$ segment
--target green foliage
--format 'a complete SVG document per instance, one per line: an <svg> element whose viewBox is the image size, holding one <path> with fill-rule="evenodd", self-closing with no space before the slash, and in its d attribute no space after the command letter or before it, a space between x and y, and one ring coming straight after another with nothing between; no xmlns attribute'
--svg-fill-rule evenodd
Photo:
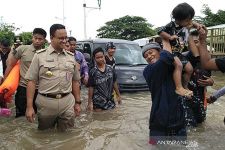
<svg viewBox="0 0 225 150"><path fill-rule="evenodd" d="M14 31L18 30L18 28L15 28L13 24L11 25L10 25L6 23L0 23L0 41L3 39L9 39L11 44L13 43L15 35Z"/></svg>
<svg viewBox="0 0 225 150"><path fill-rule="evenodd" d="M153 29L151 24L147 23L146 19L138 16L127 16L129 15L122 17L121 18L112 20L113 21L106 22L106 25L98 29L97 32L98 32L97 37L102 38L113 38L120 39L133 40L137 39L151 36L156 34L156 31Z"/></svg>
<svg viewBox="0 0 225 150"><path fill-rule="evenodd" d="M32 42L32 32L23 32L18 35L21 37L21 38L24 45L30 45Z"/></svg>
<svg viewBox="0 0 225 150"><path fill-rule="evenodd" d="M203 5L202 13L206 16L205 17L201 17L199 16L195 17L195 20L198 22L203 24L208 27L211 26L219 25L220 24L224 24L225 22L225 10L218 10L217 13L213 13L209 7L208 5Z"/></svg>

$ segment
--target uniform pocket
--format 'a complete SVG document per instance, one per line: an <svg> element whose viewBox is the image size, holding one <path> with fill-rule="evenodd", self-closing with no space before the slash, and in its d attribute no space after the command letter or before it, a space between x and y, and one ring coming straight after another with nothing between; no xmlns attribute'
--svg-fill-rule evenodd
<svg viewBox="0 0 225 150"><path fill-rule="evenodd" d="M48 64L44 64L40 66L40 77L47 78L54 78L52 77L56 76L56 70L57 72L56 68L56 64L52 63L46 63Z"/></svg>
<svg viewBox="0 0 225 150"><path fill-rule="evenodd" d="M75 64L72 62L66 62L65 65L65 70L68 71L73 74L75 69Z"/></svg>

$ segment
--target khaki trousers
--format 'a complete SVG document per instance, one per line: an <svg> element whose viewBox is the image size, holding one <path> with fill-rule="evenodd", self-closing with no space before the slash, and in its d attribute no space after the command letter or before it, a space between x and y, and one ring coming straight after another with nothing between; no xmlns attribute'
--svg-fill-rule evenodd
<svg viewBox="0 0 225 150"><path fill-rule="evenodd" d="M75 126L74 125L74 115L75 117L74 108L75 100L73 95L72 94L68 94L68 95L60 99L46 97L42 95L38 94L37 97L36 101L38 120L38 129L42 130L50 128L55 128L55 125L57 125L57 128L62 131L66 130L67 128Z"/></svg>

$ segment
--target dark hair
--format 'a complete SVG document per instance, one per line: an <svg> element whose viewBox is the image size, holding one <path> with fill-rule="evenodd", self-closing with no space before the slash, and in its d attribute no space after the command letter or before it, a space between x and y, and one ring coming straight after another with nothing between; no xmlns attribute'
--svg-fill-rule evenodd
<svg viewBox="0 0 225 150"><path fill-rule="evenodd" d="M68 42L75 41L76 42L77 41L76 38L75 38L71 36L71 37L68 38Z"/></svg>
<svg viewBox="0 0 225 150"><path fill-rule="evenodd" d="M50 36L54 36L54 35L56 31L57 30L61 29L65 29L65 26L61 24L53 24L50 28Z"/></svg>
<svg viewBox="0 0 225 150"><path fill-rule="evenodd" d="M2 39L1 41L1 45L5 47L9 47L10 45L10 41L7 39Z"/></svg>
<svg viewBox="0 0 225 150"><path fill-rule="evenodd" d="M45 30L41 28L35 28L33 31L33 36L35 34L39 34L44 36L45 39L47 35L47 34Z"/></svg>
<svg viewBox="0 0 225 150"><path fill-rule="evenodd" d="M116 49L116 47L113 42L108 42L106 45L106 51L111 48L114 49Z"/></svg>
<svg viewBox="0 0 225 150"><path fill-rule="evenodd" d="M193 7L186 3L182 3L180 4L179 4L173 9L172 14L172 18L176 19L174 20L179 20L179 21L187 19L192 19L194 17L195 13L194 9L193 8Z"/></svg>
<svg viewBox="0 0 225 150"><path fill-rule="evenodd" d="M93 54L93 59L95 56L98 52L102 52L104 55L104 50L100 47L99 47L95 49L92 54Z"/></svg>

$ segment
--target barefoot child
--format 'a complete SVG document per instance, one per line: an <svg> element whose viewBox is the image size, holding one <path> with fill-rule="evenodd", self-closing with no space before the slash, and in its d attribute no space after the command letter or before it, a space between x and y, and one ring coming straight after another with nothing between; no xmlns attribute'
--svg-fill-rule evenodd
<svg viewBox="0 0 225 150"><path fill-rule="evenodd" d="M172 19L174 19L174 21L172 21L168 24L160 29L159 34L162 38L163 42L163 44L170 43L174 56L175 54L174 60L174 64L175 68L173 76L175 82L176 88L176 93L183 96L188 95L192 95L192 91L188 90L187 86L193 71L193 68L191 64L181 53L183 49L182 50L181 44L184 44L184 48L186 46L188 38L188 33L189 29L193 27L199 29L200 29L200 25L194 22L192 22L192 18L194 17L195 12L194 10L189 4L185 3L181 3L174 8L172 12ZM184 71L184 83L182 86L182 67Z"/></svg>

